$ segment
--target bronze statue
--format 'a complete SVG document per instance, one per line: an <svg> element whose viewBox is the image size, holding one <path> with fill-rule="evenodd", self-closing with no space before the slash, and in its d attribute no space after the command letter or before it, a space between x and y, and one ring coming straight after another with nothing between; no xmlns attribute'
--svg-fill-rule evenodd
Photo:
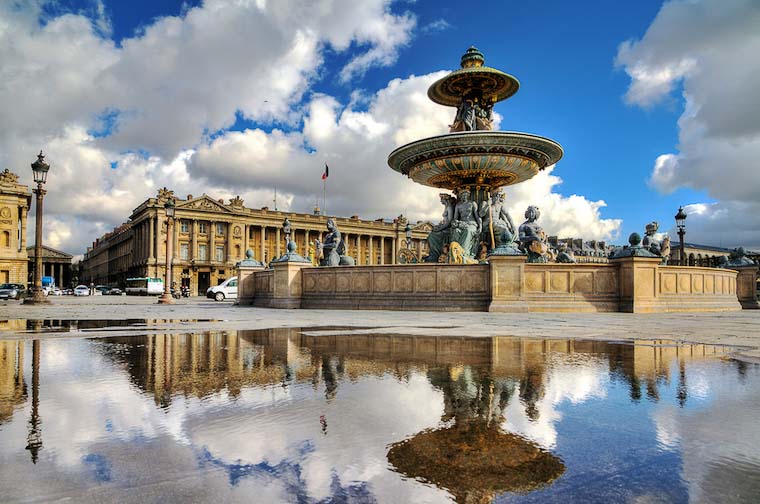
<svg viewBox="0 0 760 504"><path fill-rule="evenodd" d="M353 257L345 255L346 249L344 241L342 239L341 234L336 225L334 219L328 218L326 225L328 232L324 237L324 242L320 242L319 240L315 240L316 254L320 259L320 266L356 265Z"/></svg>
<svg viewBox="0 0 760 504"><path fill-rule="evenodd" d="M481 239L492 248L499 244L503 233L507 231L513 238L515 234L515 226L507 210L505 203L505 195L502 191L498 191L491 194L490 205L488 201L484 201L481 205L479 214L482 219L482 232Z"/></svg>
<svg viewBox="0 0 760 504"><path fill-rule="evenodd" d="M646 225L646 229L645 234L642 241L642 246L648 250L653 254L659 256L661 255L661 246L660 242L656 238L656 234L659 228L658 222L652 221Z"/></svg>
<svg viewBox="0 0 760 504"><path fill-rule="evenodd" d="M461 246L463 254L468 258L472 258L476 255L479 238L482 228L482 223L476 203L470 201L470 191L464 190L458 195L459 199L455 208L453 220L451 224L450 243L457 243Z"/></svg>
<svg viewBox="0 0 760 504"><path fill-rule="evenodd" d="M566 243L562 243L558 245L558 250L556 256L556 263L576 263L576 260L571 250L569 250Z"/></svg>
<svg viewBox="0 0 760 504"><path fill-rule="evenodd" d="M539 208L535 206L529 206L525 213L526 221L520 226L518 231L519 235L520 249L528 255L528 263L544 263L548 262L548 255L549 249L546 236L543 230L536 222L540 216Z"/></svg>
<svg viewBox="0 0 760 504"><path fill-rule="evenodd" d="M662 257L662 265L667 265L670 257L671 248L670 241L670 237L666 235L663 239L660 246L660 253Z"/></svg>
<svg viewBox="0 0 760 504"><path fill-rule="evenodd" d="M439 258L444 254L444 248L449 242L450 228L454 215L455 206L456 200L450 195L446 193L440 193L440 199L445 208L442 221L433 227L427 238L429 254L426 258L426 262L439 262Z"/></svg>

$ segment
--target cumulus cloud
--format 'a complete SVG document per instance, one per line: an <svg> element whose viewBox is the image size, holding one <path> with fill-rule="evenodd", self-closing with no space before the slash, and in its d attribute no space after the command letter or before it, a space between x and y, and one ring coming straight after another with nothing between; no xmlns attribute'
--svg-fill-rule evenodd
<svg viewBox="0 0 760 504"><path fill-rule="evenodd" d="M164 185L181 195L206 193L217 198L244 197L248 206L270 205L276 185L279 208L307 212L321 192L320 174L325 161L331 166L327 211L339 215L358 214L366 218L391 217L403 213L417 220L438 220L441 212L435 190L415 185L386 167L387 154L395 147L423 137L446 132L454 110L431 103L425 90L443 72L393 79L381 90L355 92L348 103L314 91L314 85L325 78L352 85L371 67L393 64L400 49L411 42L417 19L388 0L350 1L256 1L208 0L175 16L157 18L117 45L111 38L101 2L86 12L43 14L44 0L0 5L0 112L7 127L0 131L0 162L30 182L29 164L43 147L51 165L46 206L46 243L73 253L82 251L87 243L124 221L136 206ZM613 238L621 222L600 217L604 201L590 201L579 195L566 197L554 192L561 180L549 171L511 192L518 223L527 204L538 204L544 210L543 223L548 232L594 238ZM332 76L325 73L336 52L344 63ZM241 132L229 130L241 118L256 125Z"/></svg>
<svg viewBox="0 0 760 504"><path fill-rule="evenodd" d="M755 89L760 73L760 61L756 56L760 50L760 4L749 0L730 0L723 2L693 1L671 1L664 5L642 39L621 44L615 62L632 78L625 100L632 104L648 107L669 98L675 89L682 87L684 110L678 122L679 136L678 152L663 154L656 159L650 179L651 185L663 193L670 193L684 187L704 191L720 202L716 204L703 204L703 211L693 213L688 223L696 225L690 233L692 241L716 244L716 233L723 231L713 223L718 222L733 234L728 243L760 246L760 234L745 214L728 212L743 209L755 216L760 210L760 184L754 164L760 155L760 100Z"/></svg>

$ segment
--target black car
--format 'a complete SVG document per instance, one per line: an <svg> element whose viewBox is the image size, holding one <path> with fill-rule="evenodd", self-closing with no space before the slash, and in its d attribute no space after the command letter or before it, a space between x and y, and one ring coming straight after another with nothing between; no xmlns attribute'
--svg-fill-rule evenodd
<svg viewBox="0 0 760 504"><path fill-rule="evenodd" d="M26 288L23 284L9 283L4 284L0 285L0 299L20 299L25 296L26 292Z"/></svg>

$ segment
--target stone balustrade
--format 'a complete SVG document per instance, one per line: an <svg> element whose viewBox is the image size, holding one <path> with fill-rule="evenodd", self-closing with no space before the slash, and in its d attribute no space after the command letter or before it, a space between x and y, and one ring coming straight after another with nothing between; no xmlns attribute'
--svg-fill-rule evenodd
<svg viewBox="0 0 760 504"><path fill-rule="evenodd" d="M499 256L490 258L490 263L473 265L427 264L327 267L318 268L304 263L273 263L271 270L239 270L240 286L239 304L281 308L424 310L435 311L567 312L637 312L729 311L757 307L753 289L758 270L756 266L739 272L735 270L681 266L661 266L659 258L641 257L622 257L599 264L526 264L524 256Z"/></svg>

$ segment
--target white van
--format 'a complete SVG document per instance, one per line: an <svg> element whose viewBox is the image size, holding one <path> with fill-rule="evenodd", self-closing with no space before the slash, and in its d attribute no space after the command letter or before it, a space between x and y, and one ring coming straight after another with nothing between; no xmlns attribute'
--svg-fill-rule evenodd
<svg viewBox="0 0 760 504"><path fill-rule="evenodd" d="M209 288L206 293L206 297L218 301L222 301L225 299L237 299L237 277L231 277L223 282L222 284Z"/></svg>

